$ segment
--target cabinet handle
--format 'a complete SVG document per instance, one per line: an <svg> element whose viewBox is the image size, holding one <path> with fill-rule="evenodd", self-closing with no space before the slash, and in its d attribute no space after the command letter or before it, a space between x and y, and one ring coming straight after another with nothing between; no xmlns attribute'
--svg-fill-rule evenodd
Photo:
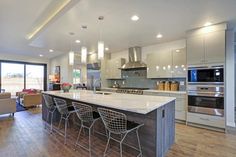
<svg viewBox="0 0 236 157"><path fill-rule="evenodd" d="M201 118L199 119L209 121L209 119L207 118Z"/></svg>
<svg viewBox="0 0 236 157"><path fill-rule="evenodd" d="M162 118L166 117L165 116L165 110L162 110Z"/></svg>

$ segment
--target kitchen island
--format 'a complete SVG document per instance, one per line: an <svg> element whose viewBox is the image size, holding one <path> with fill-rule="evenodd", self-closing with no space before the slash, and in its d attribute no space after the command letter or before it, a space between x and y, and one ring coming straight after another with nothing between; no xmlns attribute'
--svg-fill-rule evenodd
<svg viewBox="0 0 236 157"><path fill-rule="evenodd" d="M91 105L95 110L99 107L103 107L112 109L123 113L127 115L128 120L133 121L137 123L142 123L145 125L140 128L139 132L140 140L144 157L163 157L167 152L174 142L175 138L175 98L169 97L156 96L138 95L127 94L113 93L105 93L99 92L95 94L91 91L79 90L75 91L71 91L68 93L64 93L61 91L47 91L42 93L57 97L67 100L68 104L69 104L73 101L84 103ZM136 138L132 138L136 135L130 134L127 139L125 143L131 143L136 145ZM43 114L42 114L44 121L46 118L46 107L43 101ZM56 115L54 121L60 120ZM103 125L101 123L97 125ZM101 126L97 128L102 128Z"/></svg>

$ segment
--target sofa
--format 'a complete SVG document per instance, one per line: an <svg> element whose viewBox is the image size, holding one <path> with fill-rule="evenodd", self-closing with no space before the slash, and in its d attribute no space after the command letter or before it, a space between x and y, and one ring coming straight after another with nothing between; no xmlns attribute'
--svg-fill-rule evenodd
<svg viewBox="0 0 236 157"><path fill-rule="evenodd" d="M8 113L12 114L13 117L14 115L14 114L16 111L16 100L15 98L11 98L11 93L0 93L0 114L8 114Z"/></svg>
<svg viewBox="0 0 236 157"><path fill-rule="evenodd" d="M42 97L41 90L31 89L25 89L20 92L17 92L16 94L18 103L19 103L23 106L27 108L32 107L39 105L43 104L42 103Z"/></svg>

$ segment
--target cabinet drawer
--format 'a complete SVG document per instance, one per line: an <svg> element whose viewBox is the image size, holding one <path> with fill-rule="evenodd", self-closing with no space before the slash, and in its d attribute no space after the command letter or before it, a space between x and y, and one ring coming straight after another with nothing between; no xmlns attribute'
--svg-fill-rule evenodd
<svg viewBox="0 0 236 157"><path fill-rule="evenodd" d="M185 99L179 99L177 98L175 102L175 108L176 110L180 110L185 111L186 109L186 103Z"/></svg>
<svg viewBox="0 0 236 157"><path fill-rule="evenodd" d="M225 128L225 121L223 117L214 116L204 115L205 114L189 113L188 111L187 116L187 121L190 122L203 125L214 127L221 128Z"/></svg>
<svg viewBox="0 0 236 157"><path fill-rule="evenodd" d="M184 120L185 122L186 118L186 112L182 110L175 110L175 119L182 120Z"/></svg>

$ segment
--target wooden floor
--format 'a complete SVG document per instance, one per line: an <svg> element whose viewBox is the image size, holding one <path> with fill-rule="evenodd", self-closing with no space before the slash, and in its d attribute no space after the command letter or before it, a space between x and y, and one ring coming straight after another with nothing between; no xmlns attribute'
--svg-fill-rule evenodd
<svg viewBox="0 0 236 157"><path fill-rule="evenodd" d="M78 147L76 152L74 149L74 144L76 137L77 133L74 128L70 130L71 134L74 134L69 138L67 146L63 144L63 138L59 135L55 133L51 135L44 128L43 122L41 119L41 113L40 108L36 108L21 112L17 112L14 119L10 118L6 115L0 117L0 157L87 157L89 156L88 152ZM166 157L236 157L236 136L234 135L226 134L187 126L180 124L176 124L176 142L168 153ZM101 156L105 147L106 141L94 137L93 147L93 151L92 156L96 157ZM114 146L107 157L119 157L118 149L119 148ZM130 157L135 155L126 152L124 155Z"/></svg>

